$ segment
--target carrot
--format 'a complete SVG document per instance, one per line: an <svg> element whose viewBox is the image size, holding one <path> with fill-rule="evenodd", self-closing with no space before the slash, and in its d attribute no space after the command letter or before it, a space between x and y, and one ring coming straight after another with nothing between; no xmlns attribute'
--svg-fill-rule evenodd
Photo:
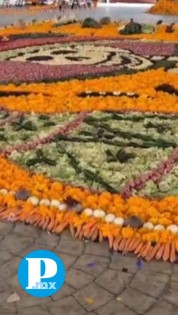
<svg viewBox="0 0 178 315"><path fill-rule="evenodd" d="M139 245L142 241L139 239L135 239L135 241L130 249L131 252L134 252Z"/></svg>
<svg viewBox="0 0 178 315"><path fill-rule="evenodd" d="M70 224L70 227L69 227L72 238L75 238L75 229L73 225L74 224Z"/></svg>
<svg viewBox="0 0 178 315"><path fill-rule="evenodd" d="M50 231L54 228L55 224L55 220L54 217L52 217L50 222L49 223L47 227L47 230Z"/></svg>
<svg viewBox="0 0 178 315"><path fill-rule="evenodd" d="M176 253L178 252L178 239L176 240L175 241Z"/></svg>
<svg viewBox="0 0 178 315"><path fill-rule="evenodd" d="M90 239L96 227L96 223L93 227L91 227L88 233L87 239L88 237Z"/></svg>
<svg viewBox="0 0 178 315"><path fill-rule="evenodd" d="M171 243L170 259L171 262L175 262L176 260L176 248L175 243L173 240Z"/></svg>
<svg viewBox="0 0 178 315"><path fill-rule="evenodd" d="M29 223L33 225L36 221L37 219L37 214L34 214L30 219Z"/></svg>
<svg viewBox="0 0 178 315"><path fill-rule="evenodd" d="M144 244L142 241L137 247L134 252L135 255L136 253L136 255L140 253L144 246Z"/></svg>
<svg viewBox="0 0 178 315"><path fill-rule="evenodd" d="M89 229L93 227L96 223L97 222L88 222L90 223L86 223L83 227L84 231Z"/></svg>
<svg viewBox="0 0 178 315"><path fill-rule="evenodd" d="M46 216L45 221L42 227L43 230L46 230L48 225L50 221L50 219L51 218L47 217Z"/></svg>
<svg viewBox="0 0 178 315"><path fill-rule="evenodd" d="M69 222L65 222L64 220L64 222L59 224L56 228L55 233L59 234L67 227L68 223Z"/></svg>
<svg viewBox="0 0 178 315"><path fill-rule="evenodd" d="M155 260L160 260L163 256L165 248L165 244L162 244L160 248L157 253L155 258L157 259Z"/></svg>
<svg viewBox="0 0 178 315"><path fill-rule="evenodd" d="M123 237L118 247L118 251L122 252L124 248L126 241L125 237L124 239Z"/></svg>
<svg viewBox="0 0 178 315"><path fill-rule="evenodd" d="M80 240L83 239L83 231L82 229L79 235L79 238Z"/></svg>
<svg viewBox="0 0 178 315"><path fill-rule="evenodd" d="M82 229L82 225L81 225L77 227L77 230L75 235L76 239L79 235Z"/></svg>
<svg viewBox="0 0 178 315"><path fill-rule="evenodd" d="M16 212L16 208L9 208L7 209L3 212L3 213L1 217L3 220L7 219L10 214L13 213L15 214Z"/></svg>
<svg viewBox="0 0 178 315"><path fill-rule="evenodd" d="M36 221L35 220L34 225L35 227L38 226L41 220L41 216L39 215L38 214Z"/></svg>
<svg viewBox="0 0 178 315"><path fill-rule="evenodd" d="M109 237L108 235L109 247L111 250L113 247L113 245L114 237L110 235Z"/></svg>
<svg viewBox="0 0 178 315"><path fill-rule="evenodd" d="M102 231L99 231L99 242L101 243L103 240L103 235Z"/></svg>
<svg viewBox="0 0 178 315"><path fill-rule="evenodd" d="M6 206L2 206L0 209L0 217L1 215L7 208Z"/></svg>
<svg viewBox="0 0 178 315"><path fill-rule="evenodd" d="M136 238L132 238L132 240L129 245L128 248L128 252L130 252L133 246L135 241L136 241Z"/></svg>
<svg viewBox="0 0 178 315"><path fill-rule="evenodd" d="M125 245L123 249L123 252L125 255L128 251L129 245L132 240L131 238L128 238L125 243Z"/></svg>
<svg viewBox="0 0 178 315"><path fill-rule="evenodd" d="M94 241L97 239L98 235L98 228L96 227L93 233L91 238L93 242Z"/></svg>
<svg viewBox="0 0 178 315"><path fill-rule="evenodd" d="M115 239L113 243L113 248L116 252L118 249L119 244L122 239L122 236L120 235L118 235Z"/></svg>
<svg viewBox="0 0 178 315"><path fill-rule="evenodd" d="M163 259L164 261L168 261L170 257L171 247L171 241L168 241L165 246L163 254Z"/></svg>
<svg viewBox="0 0 178 315"><path fill-rule="evenodd" d="M152 247L146 256L146 261L151 261L156 255L161 246L161 245L162 244L158 243L153 247Z"/></svg>
<svg viewBox="0 0 178 315"><path fill-rule="evenodd" d="M151 241L147 242L141 254L141 257L144 258L146 257L151 248Z"/></svg>
<svg viewBox="0 0 178 315"><path fill-rule="evenodd" d="M83 234L85 238L89 238L90 230L91 232L92 227L88 227L87 229L83 228Z"/></svg>
<svg viewBox="0 0 178 315"><path fill-rule="evenodd" d="M40 227L42 227L44 225L45 221L45 219L43 215L40 223L39 226Z"/></svg>

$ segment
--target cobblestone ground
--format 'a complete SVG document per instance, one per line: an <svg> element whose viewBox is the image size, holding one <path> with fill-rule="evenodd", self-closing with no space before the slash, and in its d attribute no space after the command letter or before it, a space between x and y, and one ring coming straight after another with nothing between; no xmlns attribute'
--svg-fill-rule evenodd
<svg viewBox="0 0 178 315"><path fill-rule="evenodd" d="M73 240L67 231L63 233L61 237L44 232L37 228L17 223L18 224L0 222L0 315L8 314L13 315L17 314L22 315L114 315L178 315L178 264L172 265L168 263L158 262L144 263L140 271L138 268L137 259L132 256L123 256L119 254L109 252L107 243L99 244L97 243ZM59 255L65 264L67 271L66 281L61 291L49 298L45 298L41 299L32 297L27 294L20 288L17 278L17 267L22 257L29 252L38 249L47 249L52 251ZM12 293L17 293L21 301L10 303L6 302L8 298Z"/></svg>

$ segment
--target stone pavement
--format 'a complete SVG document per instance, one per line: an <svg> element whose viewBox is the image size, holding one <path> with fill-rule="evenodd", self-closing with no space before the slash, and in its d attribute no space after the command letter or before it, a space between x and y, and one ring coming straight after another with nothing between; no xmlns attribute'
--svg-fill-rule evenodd
<svg viewBox="0 0 178 315"><path fill-rule="evenodd" d="M158 262L144 263L140 271L137 266L137 259L132 256L125 256L115 253L109 252L107 243L100 244L96 243L76 240L72 239L68 231L65 231L61 236L53 235L34 227L16 223L0 222L0 315L13 315L17 314L22 315L136 315L140 314L145 315L178 315L178 264L172 265L168 263ZM66 281L61 291L52 297L40 299L32 297L24 292L19 286L17 278L17 270L19 262L23 256L33 250L48 249L58 254L65 264L67 271ZM17 293L20 297L20 301L11 303L7 303L7 298L13 293Z"/></svg>

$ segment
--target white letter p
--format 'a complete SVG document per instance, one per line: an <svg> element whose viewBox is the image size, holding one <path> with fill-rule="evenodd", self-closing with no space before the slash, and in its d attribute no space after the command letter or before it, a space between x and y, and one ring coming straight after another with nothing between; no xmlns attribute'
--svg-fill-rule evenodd
<svg viewBox="0 0 178 315"><path fill-rule="evenodd" d="M26 258L26 259L28 262L28 287L27 285L26 289L35 289L36 285L36 283L41 283L41 279L51 278L56 275L57 271L57 265L55 261L51 259L47 258ZM41 262L43 261L45 265L45 271L43 277L41 274Z"/></svg>

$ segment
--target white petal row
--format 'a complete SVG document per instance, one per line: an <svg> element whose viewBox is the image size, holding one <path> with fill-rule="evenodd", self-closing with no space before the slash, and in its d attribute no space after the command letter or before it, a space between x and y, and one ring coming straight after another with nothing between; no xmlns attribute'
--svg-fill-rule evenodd
<svg viewBox="0 0 178 315"><path fill-rule="evenodd" d="M107 214L104 210L100 209L96 209L94 210L90 208L86 208L82 213L83 214L90 217L91 216L102 219L106 222L108 223L112 223L116 225L121 227L123 226L125 221L123 217L117 217L113 214ZM62 203L55 199L50 200L46 198L40 200L39 198L35 196L31 196L26 200L35 206L42 205L49 207L54 207L58 209L59 211L63 212L67 210L67 205L64 203ZM178 226L173 224L168 226L167 228L160 224L155 225L155 226L150 222L146 222L142 227L151 231L162 231L166 230L174 234L178 234ZM0 194L4 195L4 196L8 194L14 195L16 191L9 191L5 189L0 189Z"/></svg>
<svg viewBox="0 0 178 315"><path fill-rule="evenodd" d="M125 221L123 217L117 217L113 214L106 214L103 210L99 209L91 210L93 209L87 208L83 211L83 214L90 217L90 216L94 216L94 217L103 219L104 221L108 223L112 223L117 225L121 227L124 225L124 221ZM147 229L151 231L153 230L156 231L162 231L166 230L166 229L163 225L159 224L158 224L154 226L153 223L149 222L145 222L147 223L144 223L143 228ZM178 226L171 224L173 225L169 225L167 228L167 230L174 234L178 234Z"/></svg>

